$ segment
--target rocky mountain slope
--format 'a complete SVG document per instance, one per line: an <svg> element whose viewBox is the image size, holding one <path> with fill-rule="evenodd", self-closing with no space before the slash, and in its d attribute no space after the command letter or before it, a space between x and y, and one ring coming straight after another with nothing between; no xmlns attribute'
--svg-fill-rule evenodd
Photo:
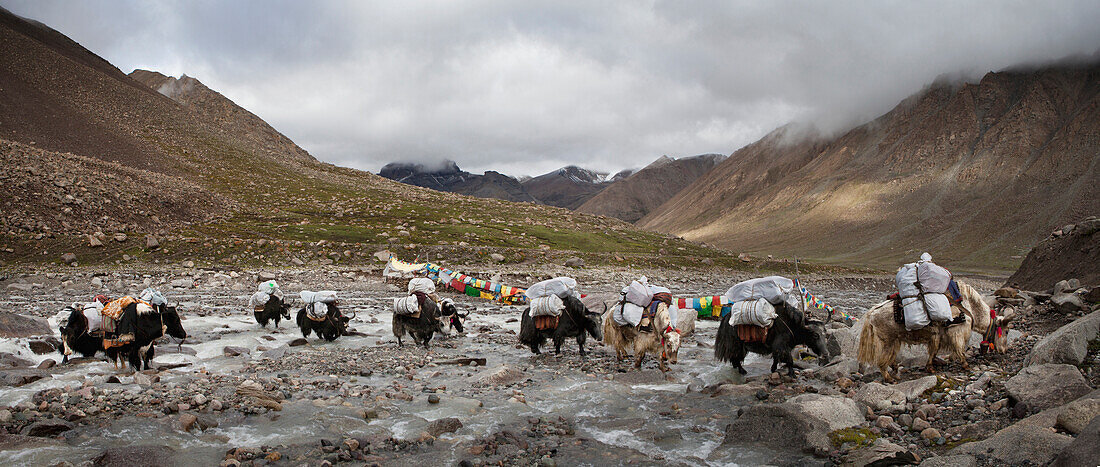
<svg viewBox="0 0 1100 467"><path fill-rule="evenodd" d="M744 251L876 265L895 265L928 250L944 264L981 270L1011 270L1026 252L1055 228L1100 211L1100 65L1092 64L1059 64L1036 69L1014 69L986 74L978 83L936 83L900 103L887 114L834 138L808 137L789 127L778 129L761 140L743 148L639 222L639 226Z"/></svg>
<svg viewBox="0 0 1100 467"><path fill-rule="evenodd" d="M519 181L509 176L493 171L487 171L482 176L461 170L454 161L447 160L439 167L428 167L423 164L403 163L389 163L380 170L379 175L385 178L408 184L445 192L457 193L482 198L489 198L519 202L539 202L536 198L526 191Z"/></svg>
<svg viewBox="0 0 1100 467"><path fill-rule="evenodd" d="M224 264L292 265L375 262L372 253L381 248L400 249L400 256L412 258L428 252L471 259L489 258L492 250L509 262L580 254L595 262L617 257L621 262L671 246L685 264L707 255L718 263L735 261L723 253L633 228L627 224L550 207L474 198L408 186L362 171L321 163L253 114L190 77L173 78L140 69L129 76L53 29L0 9L0 151L0 191L6 195L0 202L0 265L56 262L63 257L85 264L181 261Z"/></svg>
<svg viewBox="0 0 1100 467"><path fill-rule="evenodd" d="M1006 282L1027 290L1047 290L1052 284L1064 279L1077 279L1083 284L1095 286L1100 285L1100 231L1100 218L1090 217L1074 224L1068 224L1059 228L1027 254L1018 270Z"/></svg>
<svg viewBox="0 0 1100 467"><path fill-rule="evenodd" d="M629 175L629 171L623 171L609 179L608 174L585 169L575 166L568 166L548 173L522 181L525 189L544 204L576 210L583 203L603 190L618 178Z"/></svg>
<svg viewBox="0 0 1100 467"><path fill-rule="evenodd" d="M709 154L675 159L668 156L663 156L644 168L623 179L612 184L576 209L581 212L613 217L634 223L663 204L727 157L723 155Z"/></svg>

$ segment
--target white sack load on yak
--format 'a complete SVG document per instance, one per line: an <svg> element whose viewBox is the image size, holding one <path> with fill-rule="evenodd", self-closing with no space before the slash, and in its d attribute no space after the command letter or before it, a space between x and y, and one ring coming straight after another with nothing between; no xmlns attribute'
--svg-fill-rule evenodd
<svg viewBox="0 0 1100 467"><path fill-rule="evenodd" d="M316 321L320 321L325 320L328 312L328 304L337 304L337 292L333 291L321 291L315 292L304 290L300 292L300 298L306 305L307 316Z"/></svg>
<svg viewBox="0 0 1100 467"><path fill-rule="evenodd" d="M933 263L929 253L922 253L920 261L903 265L897 272L896 282L902 307L906 330L910 331L922 329L933 321L950 322L952 318L951 304L947 294L952 278L951 273L946 269Z"/></svg>
<svg viewBox="0 0 1100 467"><path fill-rule="evenodd" d="M276 282L273 280L263 282L258 285L257 290L249 299L249 306L257 311L261 311L273 295L281 301L283 298L283 293Z"/></svg>
<svg viewBox="0 0 1100 467"><path fill-rule="evenodd" d="M555 295L563 299L568 296L580 297L576 290L577 288L577 283L575 279L563 276L550 279L539 282L529 287L525 292L528 299L534 299L551 295Z"/></svg>
<svg viewBox="0 0 1100 467"><path fill-rule="evenodd" d="M550 295L531 299L530 303L531 317L546 316L559 317L565 308L564 300L556 295Z"/></svg>
<svg viewBox="0 0 1100 467"><path fill-rule="evenodd" d="M728 290L725 295L731 304L743 301L751 301L763 298L776 307L784 302L793 309L800 310L804 309L802 297L795 287L793 280L782 276L770 276L761 278L753 279L737 283Z"/></svg>
<svg viewBox="0 0 1100 467"><path fill-rule="evenodd" d="M102 330L102 325L103 321L102 312L104 304L99 300L83 304L77 303L73 303L70 308L80 310L87 320L88 322L88 334L95 333Z"/></svg>
<svg viewBox="0 0 1100 467"><path fill-rule="evenodd" d="M647 277L643 276L624 287L621 291L622 300L614 307L612 316L615 322L620 325L638 326L641 322L646 307L652 302L653 294L650 290Z"/></svg>
<svg viewBox="0 0 1100 467"><path fill-rule="evenodd" d="M166 298L157 290L153 288L146 288L140 293L138 298L156 307L159 307L167 304Z"/></svg>
<svg viewBox="0 0 1100 467"><path fill-rule="evenodd" d="M436 290L435 283L431 280L427 278L414 278L409 281L408 286L408 292L410 296L416 293L434 294Z"/></svg>
<svg viewBox="0 0 1100 467"><path fill-rule="evenodd" d="M394 299L394 314L416 317L418 317L424 302L428 297L439 304L439 299L435 294L436 290L435 283L431 280L427 278L412 278L408 284L408 296Z"/></svg>
<svg viewBox="0 0 1100 467"><path fill-rule="evenodd" d="M754 300L744 300L730 304L729 324L733 326L742 325L750 325L768 328L773 324L774 320L778 315L775 308L767 299L761 298Z"/></svg>
<svg viewBox="0 0 1100 467"><path fill-rule="evenodd" d="M410 296L394 298L394 313L397 314L409 316L418 315L421 311L418 297L415 295L408 295Z"/></svg>

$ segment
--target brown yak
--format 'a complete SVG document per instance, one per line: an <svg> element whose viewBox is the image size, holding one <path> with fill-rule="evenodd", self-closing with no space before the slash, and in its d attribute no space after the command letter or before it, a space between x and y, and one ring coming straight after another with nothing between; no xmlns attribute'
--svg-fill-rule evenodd
<svg viewBox="0 0 1100 467"><path fill-rule="evenodd" d="M896 357L901 344L924 345L928 348L927 372L934 372L933 363L941 345L948 347L952 356L968 371L965 353L971 332L999 335L993 342L995 350L1003 353L1007 343L1003 332L997 332L999 328L1006 326L1014 314L1010 308L1001 316L991 316L991 310L976 289L960 281L958 285L962 298L961 306L952 306L953 317L963 312L966 323L945 327L937 322L916 331L908 331L894 320L894 301L885 301L871 308L861 320L863 326L859 340L858 359L861 363L876 365L881 371L886 382L897 381L889 369L897 369Z"/></svg>

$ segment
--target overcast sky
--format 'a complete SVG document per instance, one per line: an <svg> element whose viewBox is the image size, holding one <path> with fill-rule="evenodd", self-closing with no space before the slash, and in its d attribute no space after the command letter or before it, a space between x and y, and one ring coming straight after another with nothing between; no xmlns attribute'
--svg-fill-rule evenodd
<svg viewBox="0 0 1100 467"><path fill-rule="evenodd" d="M368 1L88 1L0 0L10 11L51 25L128 73L136 68L193 76L264 119L321 160L375 171L387 162L455 160L464 170L536 175L569 164L609 171L644 165L663 154L679 157L705 153L729 153L789 121L808 122L832 133L880 115L942 74L973 79L1014 64L1040 62L1100 50L1100 1L887 2L595 1Z"/></svg>

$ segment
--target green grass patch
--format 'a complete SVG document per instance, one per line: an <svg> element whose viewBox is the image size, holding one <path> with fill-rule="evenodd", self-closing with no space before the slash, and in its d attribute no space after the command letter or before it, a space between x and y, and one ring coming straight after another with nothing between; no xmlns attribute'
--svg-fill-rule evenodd
<svg viewBox="0 0 1100 467"><path fill-rule="evenodd" d="M879 436L867 428L859 427L851 427L833 431L828 434L831 443L835 448L839 448L848 443L851 449L856 449L872 445Z"/></svg>

